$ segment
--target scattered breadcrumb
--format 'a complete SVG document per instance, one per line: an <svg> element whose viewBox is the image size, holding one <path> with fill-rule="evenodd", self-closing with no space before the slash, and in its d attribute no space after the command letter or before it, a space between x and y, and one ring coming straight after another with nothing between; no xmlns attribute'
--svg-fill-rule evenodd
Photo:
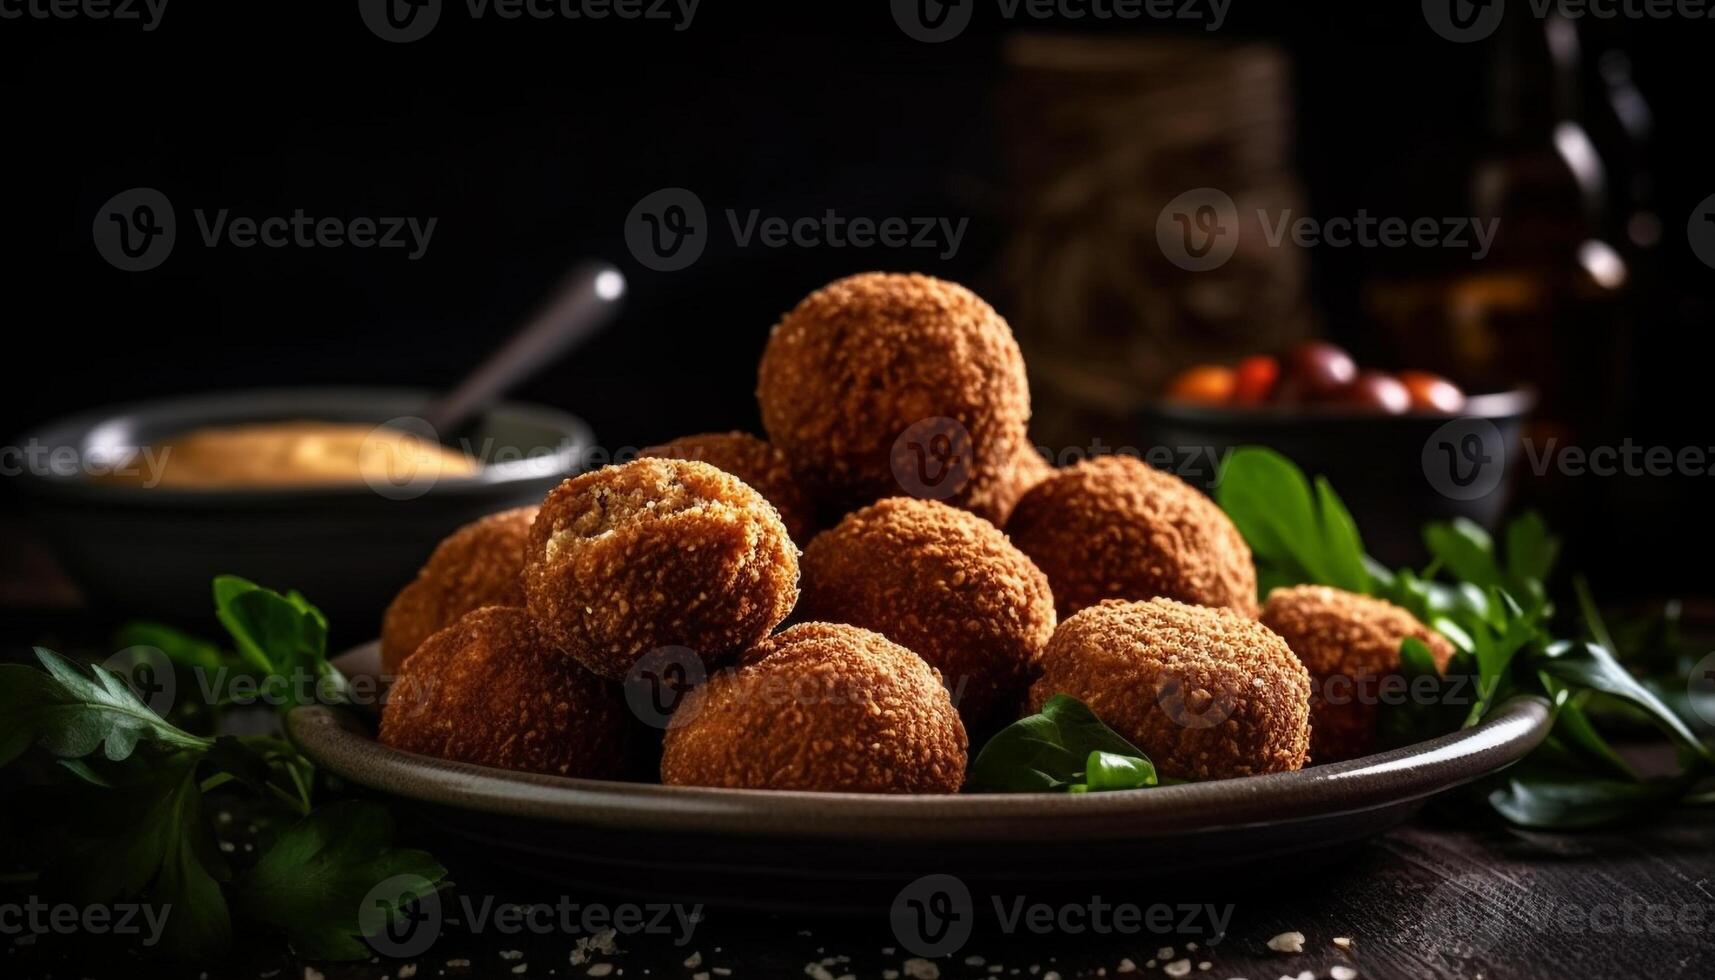
<svg viewBox="0 0 1715 980"><path fill-rule="evenodd" d="M913 958L905 961L902 966L905 975L916 980L937 980L940 976L940 970L936 964L926 959L920 958Z"/></svg>
<svg viewBox="0 0 1715 980"><path fill-rule="evenodd" d="M499 952L500 959L511 961L521 959L524 955L522 951L518 950L503 950Z"/></svg>
<svg viewBox="0 0 1715 980"><path fill-rule="evenodd" d="M418 969L417 964L404 964L398 968L397 974L400 980L410 980L415 977Z"/></svg>
<svg viewBox="0 0 1715 980"><path fill-rule="evenodd" d="M587 975L593 977L604 977L610 975L614 968L613 964L607 963L592 964L587 971Z"/></svg>
<svg viewBox="0 0 1715 980"><path fill-rule="evenodd" d="M305 966L303 974L303 980L324 980L324 975L319 971L312 967Z"/></svg>
<svg viewBox="0 0 1715 980"><path fill-rule="evenodd" d="M1174 947L1163 947L1158 950L1155 958L1160 961L1169 961L1173 959L1175 954Z"/></svg>
<svg viewBox="0 0 1715 980"><path fill-rule="evenodd" d="M1121 973L1130 973L1137 971L1137 966L1135 962L1129 958L1123 958L1116 968L1116 972Z"/></svg>
<svg viewBox="0 0 1715 980"><path fill-rule="evenodd" d="M1330 975L1333 980L1354 980L1358 975L1357 971L1350 967L1342 965L1337 965L1331 968Z"/></svg>
<svg viewBox="0 0 1715 980"><path fill-rule="evenodd" d="M1170 977L1180 978L1188 975L1191 971L1191 964L1189 960L1182 958L1168 963L1163 967L1163 971Z"/></svg>
<svg viewBox="0 0 1715 980"><path fill-rule="evenodd" d="M1354 944L1353 938L1347 937L1335 937L1332 941L1333 945L1342 949L1350 949Z"/></svg>
<svg viewBox="0 0 1715 980"><path fill-rule="evenodd" d="M1291 953L1299 953L1303 951L1305 937L1301 932L1292 931L1279 934L1268 940L1267 945L1269 949L1276 952Z"/></svg>
<svg viewBox="0 0 1715 980"><path fill-rule="evenodd" d="M1197 964L1198 971L1206 971L1212 969L1212 962L1208 961L1202 961Z"/></svg>

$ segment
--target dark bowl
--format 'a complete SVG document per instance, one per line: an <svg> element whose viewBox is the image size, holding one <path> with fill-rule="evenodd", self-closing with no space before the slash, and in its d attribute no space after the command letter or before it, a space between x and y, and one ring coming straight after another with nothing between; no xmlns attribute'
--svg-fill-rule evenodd
<svg viewBox="0 0 1715 980"><path fill-rule="evenodd" d="M381 484L218 490L167 489L105 481L87 475L123 448L146 446L206 425L297 419L401 425L410 429L433 395L417 390L328 388L242 391L162 400L111 408L56 422L29 435L26 445L40 447L49 465L34 468L24 481L40 527L90 602L104 611L159 619L192 628L212 622L211 578L224 572L240 575L274 589L297 589L329 615L335 636L372 636L386 603L414 574L440 539L457 527L488 513L536 502L590 458L594 436L581 420L549 408L512 404L494 406L463 439L485 464L475 476Z"/></svg>
<svg viewBox="0 0 1715 980"><path fill-rule="evenodd" d="M1470 397L1460 414L1418 413L1388 415L1336 407L1268 407L1245 409L1160 402L1145 412L1139 422L1144 445L1174 452L1174 460L1221 458L1228 451L1246 445L1261 445L1282 453L1310 475L1325 475L1355 516L1369 552L1388 565L1418 564L1426 557L1420 535L1424 523L1464 516L1492 530L1506 512L1521 459L1521 429L1535 401L1534 393L1524 389ZM1218 478L1213 465L1186 466L1181 475L1211 492Z"/></svg>

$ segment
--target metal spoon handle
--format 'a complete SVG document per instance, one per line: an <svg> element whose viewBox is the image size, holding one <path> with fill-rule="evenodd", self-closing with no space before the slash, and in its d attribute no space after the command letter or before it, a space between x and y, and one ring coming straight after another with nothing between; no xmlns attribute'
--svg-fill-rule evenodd
<svg viewBox="0 0 1715 980"><path fill-rule="evenodd" d="M593 262L579 266L570 273L561 289L521 328L451 392L433 404L425 414L425 419L444 440L456 434L468 421L495 402L501 395L591 336L617 314L627 288L623 274L609 263Z"/></svg>

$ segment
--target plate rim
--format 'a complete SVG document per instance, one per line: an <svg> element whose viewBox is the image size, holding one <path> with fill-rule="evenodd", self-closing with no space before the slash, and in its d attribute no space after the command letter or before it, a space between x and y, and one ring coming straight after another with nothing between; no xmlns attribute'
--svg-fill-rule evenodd
<svg viewBox="0 0 1715 980"><path fill-rule="evenodd" d="M1416 802L1508 767L1540 744L1551 728L1552 712L1546 698L1520 695L1506 700L1480 724L1418 743L1351 760L1289 772L1098 794L984 794L898 795L688 787L515 772L410 753L380 744L353 711L322 704L293 707L286 719L287 736L318 766L359 786L425 804L497 816L613 830L694 833L730 837L919 842L1026 841L1068 837L1125 838L1226 830L1323 818ZM370 653L375 644L366 644L337 659Z"/></svg>

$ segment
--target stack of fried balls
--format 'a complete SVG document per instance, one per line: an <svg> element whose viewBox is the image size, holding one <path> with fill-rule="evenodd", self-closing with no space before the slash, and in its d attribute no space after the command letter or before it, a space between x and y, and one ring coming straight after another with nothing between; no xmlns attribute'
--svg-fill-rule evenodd
<svg viewBox="0 0 1715 980"><path fill-rule="evenodd" d="M1130 456L1100 456L1055 470L1030 443L1026 367L1007 322L965 287L919 275L867 273L814 291L774 327L761 361L757 392L767 440L743 433L689 435L643 451L639 458L567 479L536 507L507 511L467 525L445 540L387 610L381 631L384 671L394 679L382 716L381 741L407 751L482 765L574 777L622 778L635 769L639 745L664 784L756 789L919 794L959 792L973 744L1061 693L1075 696L1151 758L1164 777L1204 780L1277 772L1366 753L1374 746L1374 704L1322 696L1332 678L1359 683L1398 672L1401 639L1423 639L1443 668L1453 649L1408 613L1381 601L1325 588L1276 589L1260 606L1251 552L1230 519L1197 489ZM637 706L658 703L664 685L674 704L658 718Z"/></svg>

